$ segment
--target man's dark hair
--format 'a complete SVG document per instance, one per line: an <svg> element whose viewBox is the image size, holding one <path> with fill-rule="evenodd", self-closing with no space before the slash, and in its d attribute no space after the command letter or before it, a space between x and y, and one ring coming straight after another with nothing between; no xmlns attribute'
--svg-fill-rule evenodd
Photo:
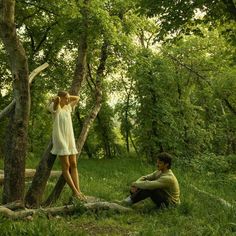
<svg viewBox="0 0 236 236"><path fill-rule="evenodd" d="M165 152L163 152L157 155L157 159L164 162L165 164L168 163L168 169L170 169L171 168L172 156L169 154Z"/></svg>

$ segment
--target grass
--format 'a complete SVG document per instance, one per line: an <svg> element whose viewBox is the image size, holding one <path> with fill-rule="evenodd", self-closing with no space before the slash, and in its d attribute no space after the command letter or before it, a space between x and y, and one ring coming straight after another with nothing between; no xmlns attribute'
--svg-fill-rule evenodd
<svg viewBox="0 0 236 236"><path fill-rule="evenodd" d="M112 211L88 212L78 212L78 214L71 216L65 216L51 217L43 215L34 216L33 220L26 220L12 221L0 217L1 231L0 235L108 235L143 235L152 236L161 235L165 236L204 235L236 235L236 231L235 227L236 219L235 210L228 209L223 207L217 202L193 191L191 184L195 185L200 189L209 192L226 200L231 203L235 203L235 195L236 179L230 177L233 173L227 173L219 175L220 176L207 173L199 173L178 164L172 169L179 180L181 191L181 205L176 208L157 210L152 202L148 199L134 206L134 212L127 214L118 214ZM78 163L78 167L80 175L81 188L86 195L92 195L110 201L117 199L122 199L127 196L130 183L141 175L149 173L155 170L155 167L139 160L124 158L125 159L102 160L90 160L80 159ZM55 205L61 205L68 201L71 194L70 189L66 186L59 200ZM55 182L55 180L48 185L46 194L49 193ZM54 169L60 169L58 159L54 165ZM33 162L31 162L29 167L33 167Z"/></svg>

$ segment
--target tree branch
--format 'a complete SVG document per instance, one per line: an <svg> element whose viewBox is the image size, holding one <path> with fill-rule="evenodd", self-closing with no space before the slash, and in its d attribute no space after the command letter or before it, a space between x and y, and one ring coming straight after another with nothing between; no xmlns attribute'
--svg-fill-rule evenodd
<svg viewBox="0 0 236 236"><path fill-rule="evenodd" d="M44 63L44 64L38 67L34 70L33 70L29 76L29 84L31 84L33 79L42 71L48 67L50 65L48 63Z"/></svg>
<svg viewBox="0 0 236 236"><path fill-rule="evenodd" d="M29 76L29 84L31 84L33 79L43 70L49 66L49 64L48 63L44 63L44 64L40 66L34 70L33 70ZM11 103L3 109L0 113L0 120L2 119L11 112L15 105L16 101L14 98Z"/></svg>
<svg viewBox="0 0 236 236"><path fill-rule="evenodd" d="M232 106L228 100L229 99L224 98L223 101L224 101L226 105L233 114L236 115L236 109Z"/></svg>
<svg viewBox="0 0 236 236"><path fill-rule="evenodd" d="M223 199L212 194L199 189L195 186L194 185L190 185L191 188L196 192L208 198L209 199L216 201L224 207L227 208L235 208L235 205L232 204Z"/></svg>
<svg viewBox="0 0 236 236"><path fill-rule="evenodd" d="M180 65L187 69L189 71L194 74L198 77L202 79L204 81L209 85L211 84L206 80L207 79L196 71L191 68L190 66L183 63L179 60L169 53L162 50L161 51L165 54L172 60L176 62Z"/></svg>
<svg viewBox="0 0 236 236"><path fill-rule="evenodd" d="M50 31L53 27L54 26L58 24L58 22L56 21L49 26L48 27L45 31L43 36L40 41L35 50L36 53L40 48L43 43L47 38L47 36Z"/></svg>

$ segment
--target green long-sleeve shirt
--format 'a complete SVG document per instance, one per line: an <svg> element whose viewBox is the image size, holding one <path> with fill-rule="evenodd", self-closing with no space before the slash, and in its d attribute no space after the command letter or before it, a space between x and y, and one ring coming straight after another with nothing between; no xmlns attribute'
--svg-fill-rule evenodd
<svg viewBox="0 0 236 236"><path fill-rule="evenodd" d="M176 178L171 169L170 169L163 173L159 171L156 171L148 175L142 177L132 184L134 186L141 189L147 189L151 190L156 189L161 189L167 194L169 203L178 204L180 203L180 191L178 182Z"/></svg>

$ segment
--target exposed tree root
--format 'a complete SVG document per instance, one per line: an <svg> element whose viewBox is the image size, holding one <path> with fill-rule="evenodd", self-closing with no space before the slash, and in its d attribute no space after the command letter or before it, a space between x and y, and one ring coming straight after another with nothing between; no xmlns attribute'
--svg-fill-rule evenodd
<svg viewBox="0 0 236 236"><path fill-rule="evenodd" d="M235 208L235 205L234 205L219 197L205 191L199 189L195 186L194 185L190 185L191 188L198 193L207 197L209 198L207 199L211 199L217 202L223 206L223 207L228 208Z"/></svg>
<svg viewBox="0 0 236 236"><path fill-rule="evenodd" d="M97 199L93 197L88 197L88 202L84 203L78 201L78 204L72 204L63 206L55 207L44 208L30 209L24 208L23 203L19 201L14 202L4 205L0 206L0 215L15 220L20 219L24 219L30 216L32 216L38 213L39 214L43 213L50 216L63 215L69 215L83 211L90 210L94 211L111 210L115 211L119 213L124 213L132 211L132 209L130 208L124 207L118 204L104 201L100 201Z"/></svg>

